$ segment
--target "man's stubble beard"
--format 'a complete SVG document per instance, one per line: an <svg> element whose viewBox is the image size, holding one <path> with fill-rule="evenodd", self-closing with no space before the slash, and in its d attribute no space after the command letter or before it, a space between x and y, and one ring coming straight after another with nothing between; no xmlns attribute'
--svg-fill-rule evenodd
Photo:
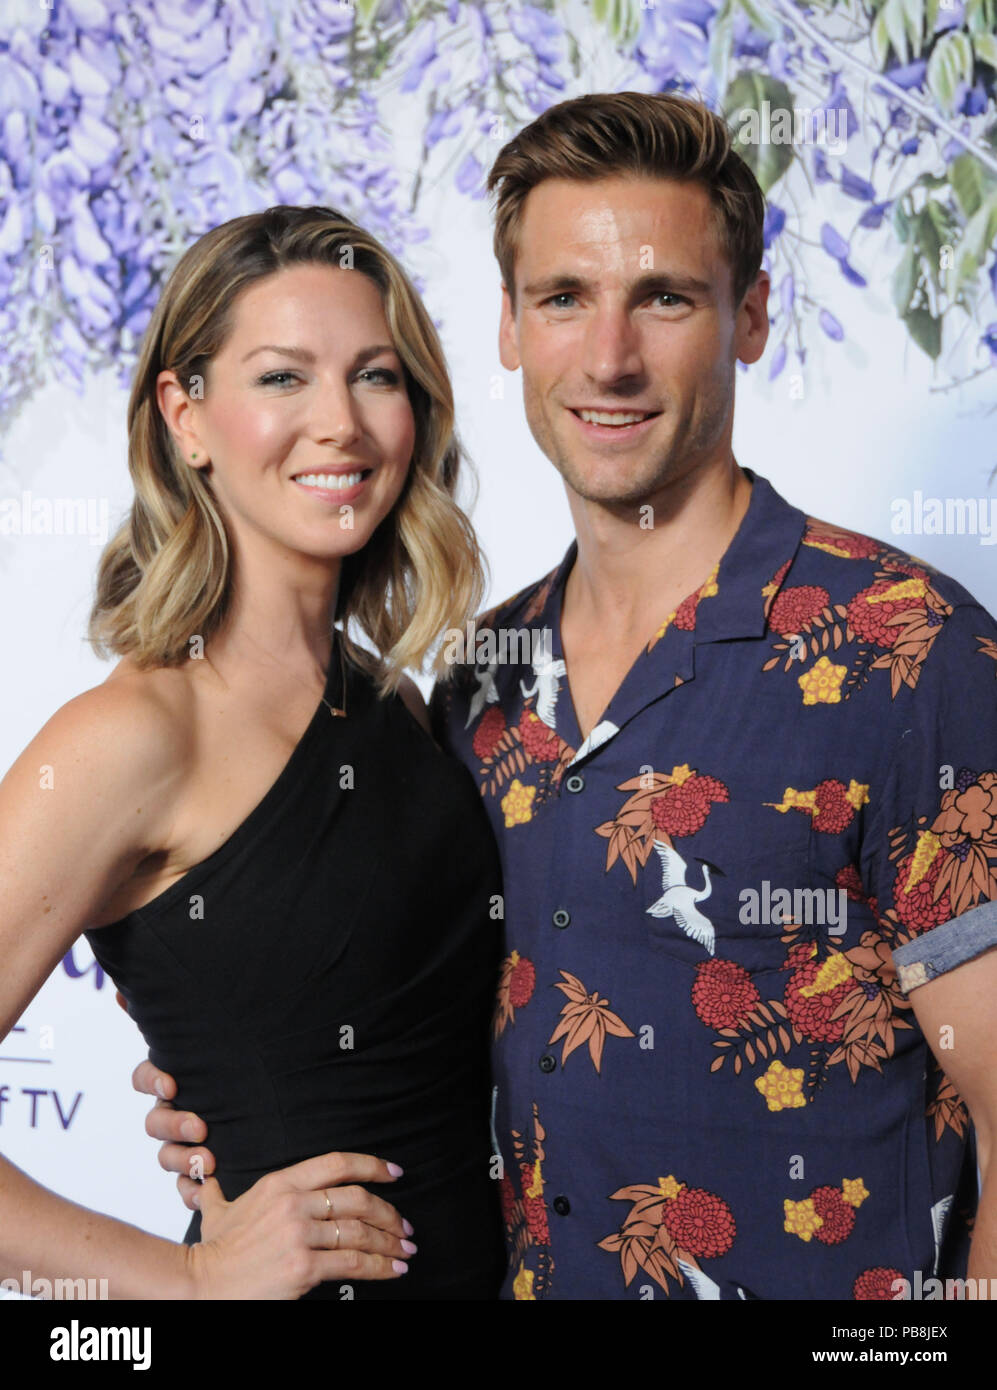
<svg viewBox="0 0 997 1390"><path fill-rule="evenodd" d="M623 488L621 479L609 490L597 488L587 481L583 470L575 465L572 454L566 449L535 398L524 388L524 406L528 423L538 445L574 493L584 500L614 507L638 508L659 496L664 489L686 477L712 452L724 437L733 403L734 379L723 372L716 384L716 389L705 398L705 407L697 419L691 411L684 419L676 419L670 436L658 445L656 455L642 461L640 475ZM666 404L660 418L673 418L671 405ZM621 454L620 472L628 467Z"/></svg>

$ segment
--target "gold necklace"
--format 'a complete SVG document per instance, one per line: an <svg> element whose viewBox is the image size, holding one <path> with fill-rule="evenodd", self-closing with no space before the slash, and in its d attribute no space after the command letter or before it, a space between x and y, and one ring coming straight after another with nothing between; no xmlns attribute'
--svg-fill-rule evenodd
<svg viewBox="0 0 997 1390"><path fill-rule="evenodd" d="M347 717L346 700L346 681L345 666L342 641L338 634L334 634L339 651L341 672L341 687L343 702L343 708L333 707L324 696L319 697L329 710L332 717Z"/></svg>

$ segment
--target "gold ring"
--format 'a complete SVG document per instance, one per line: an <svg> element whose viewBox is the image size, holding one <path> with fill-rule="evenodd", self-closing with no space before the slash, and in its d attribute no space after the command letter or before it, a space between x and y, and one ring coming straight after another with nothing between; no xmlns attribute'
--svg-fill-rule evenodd
<svg viewBox="0 0 997 1390"><path fill-rule="evenodd" d="M340 1230L339 1226L338 1221L334 1221L336 1228L336 1242L332 1249L338 1249L340 1242Z"/></svg>
<svg viewBox="0 0 997 1390"><path fill-rule="evenodd" d="M325 1198L327 1206L327 1215L326 1220L330 1218L332 1211L332 1205L329 1197L327 1192L323 1190L323 1194Z"/></svg>

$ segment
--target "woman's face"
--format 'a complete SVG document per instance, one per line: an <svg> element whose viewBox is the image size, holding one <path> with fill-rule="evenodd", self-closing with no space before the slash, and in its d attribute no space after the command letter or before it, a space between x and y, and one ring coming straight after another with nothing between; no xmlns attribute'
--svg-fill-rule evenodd
<svg viewBox="0 0 997 1390"><path fill-rule="evenodd" d="M208 458L212 488L236 537L253 546L262 538L317 559L338 558L360 550L399 498L410 463L415 442L415 423L401 361L393 346L378 288L363 272L305 263L281 270L245 290L235 302L233 332L210 364L203 399L191 401L172 392L164 412L188 459L196 452L195 467ZM160 378L161 409L165 381L177 379L165 371Z"/></svg>

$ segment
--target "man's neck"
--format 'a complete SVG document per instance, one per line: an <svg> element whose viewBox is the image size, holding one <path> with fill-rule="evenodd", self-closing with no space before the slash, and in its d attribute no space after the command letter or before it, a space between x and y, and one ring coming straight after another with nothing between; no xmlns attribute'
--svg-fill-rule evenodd
<svg viewBox="0 0 997 1390"><path fill-rule="evenodd" d="M578 549L564 592L562 622L579 630L600 631L621 647L647 640L649 634L683 599L705 584L736 532L750 502L751 484L731 455L723 464L702 469L670 486L653 500L651 512L634 505L626 518L570 493L569 500L576 528Z"/></svg>

